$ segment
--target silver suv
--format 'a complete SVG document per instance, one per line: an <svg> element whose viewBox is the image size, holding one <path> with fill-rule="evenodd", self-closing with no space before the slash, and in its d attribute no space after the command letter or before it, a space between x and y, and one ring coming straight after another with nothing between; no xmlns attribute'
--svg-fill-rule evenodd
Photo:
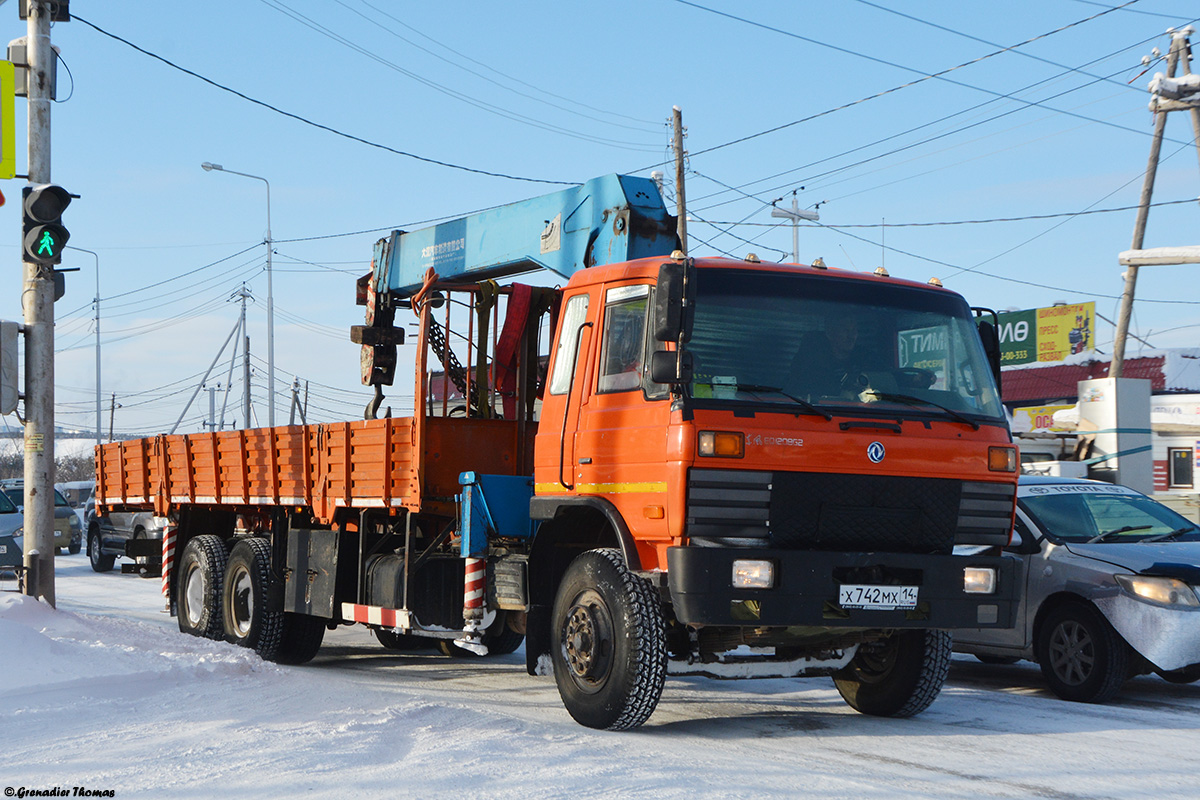
<svg viewBox="0 0 1200 800"><path fill-rule="evenodd" d="M111 571L117 557L126 555L126 544L131 541L162 540L165 521L149 512L118 512L98 517L95 513L95 497L94 491L87 501L85 512L85 522L87 530L87 549L92 569L97 572ZM135 569L145 577L158 577L152 570Z"/></svg>

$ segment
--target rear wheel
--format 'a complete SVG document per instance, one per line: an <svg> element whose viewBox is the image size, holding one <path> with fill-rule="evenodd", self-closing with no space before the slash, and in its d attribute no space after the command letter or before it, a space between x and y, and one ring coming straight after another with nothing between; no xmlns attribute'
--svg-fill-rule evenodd
<svg viewBox="0 0 1200 800"><path fill-rule="evenodd" d="M255 650L264 660L275 660L283 633L284 614L282 610L272 608L269 595L270 575L270 545L265 539L249 538L237 542L230 554L226 570L222 596L223 624L226 639L232 643Z"/></svg>
<svg viewBox="0 0 1200 800"><path fill-rule="evenodd" d="M836 687L846 702L857 711L873 716L896 717L912 716L926 709L938 695L948 675L951 651L951 637L948 632L937 630L910 630L893 633L886 640L862 644L850 664L837 672L834 677Z"/></svg>
<svg viewBox="0 0 1200 800"><path fill-rule="evenodd" d="M1037 654L1040 668L1052 691L1062 699L1079 702L1101 703L1110 699L1117 694L1130 672L1130 649L1101 614L1091 606L1080 603L1067 603L1051 611L1041 626L1037 642Z"/></svg>
<svg viewBox="0 0 1200 800"><path fill-rule="evenodd" d="M410 651L420 649L431 644L426 640L410 634L400 634L387 629L375 628L373 632L378 641L385 649L395 651Z"/></svg>
<svg viewBox="0 0 1200 800"><path fill-rule="evenodd" d="M306 663L314 658L321 646L326 628L326 622L320 618L288 612L283 612L283 632L273 661L280 664L295 665Z"/></svg>
<svg viewBox="0 0 1200 800"><path fill-rule="evenodd" d="M524 639L524 635L512 630L508 624L507 611L499 610L496 617L490 626L483 631L482 640L488 651L486 656L482 656L454 644L452 640L442 639L437 641L437 648L444 655L455 657L480 657L511 654L519 648Z"/></svg>
<svg viewBox="0 0 1200 800"><path fill-rule="evenodd" d="M658 598L649 583L631 572L616 549L599 549L582 553L571 562L558 589L552 612L552 656L555 678L561 698L570 715L583 726L600 729L620 730L638 727L650 717L662 693L667 667L665 626Z"/></svg>
<svg viewBox="0 0 1200 800"><path fill-rule="evenodd" d="M228 555L226 542L216 535L201 535L190 540L181 554L176 587L177 620L180 631L188 634L216 640L224 638L221 607L222 589ZM89 544L89 552L96 545Z"/></svg>
<svg viewBox="0 0 1200 800"><path fill-rule="evenodd" d="M114 565L115 560L115 556L103 554L101 548L101 541L100 532L97 530L89 533L88 548L89 560L93 571L100 573L111 571Z"/></svg>

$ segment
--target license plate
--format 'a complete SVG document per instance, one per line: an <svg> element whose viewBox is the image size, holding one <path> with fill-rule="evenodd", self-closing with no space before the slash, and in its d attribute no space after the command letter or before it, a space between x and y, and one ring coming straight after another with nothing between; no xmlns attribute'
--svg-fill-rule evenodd
<svg viewBox="0 0 1200 800"><path fill-rule="evenodd" d="M916 607L918 596L918 586L866 585L841 585L839 589L839 605L844 608L883 610L912 609Z"/></svg>
<svg viewBox="0 0 1200 800"><path fill-rule="evenodd" d="M0 554L6 554L7 552L7 546L5 545L0 545Z"/></svg>

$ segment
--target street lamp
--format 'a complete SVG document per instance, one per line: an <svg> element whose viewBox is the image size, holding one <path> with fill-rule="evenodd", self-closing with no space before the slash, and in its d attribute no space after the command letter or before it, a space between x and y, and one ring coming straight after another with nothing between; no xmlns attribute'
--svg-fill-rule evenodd
<svg viewBox="0 0 1200 800"><path fill-rule="evenodd" d="M95 366L96 376L95 380L96 404L96 445L100 446L102 438L101 373L100 313L100 291L99 258L96 252L83 248L67 245L66 249L76 250L87 253L93 256L96 262L96 290L94 303L95 307L95 354L96 362Z"/></svg>
<svg viewBox="0 0 1200 800"><path fill-rule="evenodd" d="M267 228L265 241L267 248L267 328L268 350L268 427L275 427L275 393L274 382L275 378L274 355L274 324L272 274L272 241L270 211L270 186L268 180L263 177L230 170L218 164L205 162L200 165L206 171L219 171L263 181L266 186L267 198ZM246 420L247 428L250 420Z"/></svg>
<svg viewBox="0 0 1200 800"><path fill-rule="evenodd" d="M819 213L815 211L801 210L798 205L796 192L793 190L792 205L790 209L774 207L773 202L771 216L777 218L790 219L792 223L793 243L793 263L799 263L798 254L798 223L800 219L814 221L819 220ZM779 198L776 203L783 198Z"/></svg>

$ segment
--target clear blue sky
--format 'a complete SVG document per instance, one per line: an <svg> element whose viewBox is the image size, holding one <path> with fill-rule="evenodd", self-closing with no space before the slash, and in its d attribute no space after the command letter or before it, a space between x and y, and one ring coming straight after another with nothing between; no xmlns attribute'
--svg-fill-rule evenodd
<svg viewBox="0 0 1200 800"><path fill-rule="evenodd" d="M199 169L205 160L270 180L275 273L277 389L310 380L313 420L358 418L368 395L358 380L358 353L345 332L362 317L354 301L354 278L368 270L372 243L387 231L556 190L551 181L576 182L613 171L645 175L666 159L671 106L682 107L691 156L687 181L692 255L757 253L766 260L791 254L791 230L769 216L769 202L797 190L802 207L820 203L821 224L800 231L800 259L866 270L885 263L892 275L921 280L937 275L974 304L1006 309L1095 300L1098 313L1115 320L1122 280L1116 254L1130 246L1134 211L969 225L876 226L1052 215L1136 205L1150 144L1149 77L1140 59L1200 11L1184 0L1142 0L1083 23L1117 3L1076 0L988 3L841 0L836 3L621 0L604 4L255 0L179 3L74 1L75 22L55 24L51 38L61 49L58 102L53 107L53 180L81 196L64 215L74 245L99 254L104 403L117 393L116 433L168 430L237 319L236 303L226 301L244 280L255 296L251 322L260 423L265 425L265 186L259 181ZM68 290L57 306L57 422L62 426L93 426L95 257L68 250ZM1193 266L1142 269L1133 330L1158 347L1195 346L1200 338L1200 296ZM1171 115L1154 200L1177 201L1200 196L1200 169L1187 114ZM19 179L7 182L0 222L10 232L0 317L20 320ZM1195 203L1152 209L1146 246L1198 244ZM26 33L12 1L0 13L9 40ZM25 102L17 100L18 173L25 168ZM180 430L197 430L208 405L201 399ZM1110 352L1113 327L1100 322L1096 345ZM245 99L135 49L132 45L254 100ZM441 166L396 151L479 171ZM346 135L320 129L260 103ZM224 360L211 380L224 382Z"/></svg>

